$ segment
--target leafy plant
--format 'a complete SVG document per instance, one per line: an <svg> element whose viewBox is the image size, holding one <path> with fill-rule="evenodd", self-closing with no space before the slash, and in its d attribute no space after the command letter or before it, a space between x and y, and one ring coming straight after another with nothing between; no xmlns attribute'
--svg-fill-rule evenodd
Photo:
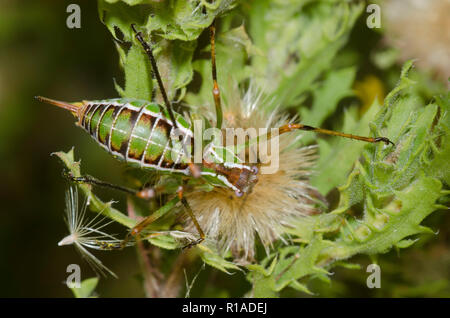
<svg viewBox="0 0 450 318"><path fill-rule="evenodd" d="M381 146L367 145L362 153L362 158L356 161L346 183L339 187L340 197L339 206L327 214L310 217L308 222L302 222L292 229L291 233L301 239L304 245L283 247L278 250L279 255L273 254L262 262L262 267L255 267L256 271L249 274L249 279L254 282L255 295L264 296L277 292L287 286L303 291L308 291L305 285L300 283L299 279L313 275L319 276L323 279L328 280L329 269L340 260L345 260L356 254L374 255L387 252L392 248L407 248L415 242L414 235L422 233L434 233L431 229L421 225L422 220L431 213L441 208L447 209L437 202L449 194L449 190L443 190L441 181L431 175L445 171L443 165L430 165L433 161L442 156L448 146L440 149L435 145L442 135L449 133L445 118L434 124L439 112L445 115L448 111L448 102L444 103L440 100L437 104L430 104L425 107L415 102L415 97L407 95L408 90L413 83L406 77L412 65L410 61L404 67L399 84L385 100L385 104L378 113L371 128L375 131L385 130L390 138L396 142L396 149L392 152ZM363 206L362 216L352 216L352 209L357 205ZM343 159L339 156L335 155L328 157L330 165ZM333 233L332 239L323 239L329 233ZM433 171L430 176L426 171Z"/></svg>

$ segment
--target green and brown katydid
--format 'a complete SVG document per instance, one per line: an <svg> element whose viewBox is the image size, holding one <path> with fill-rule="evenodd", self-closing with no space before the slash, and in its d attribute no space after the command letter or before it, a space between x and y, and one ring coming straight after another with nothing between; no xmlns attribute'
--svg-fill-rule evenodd
<svg viewBox="0 0 450 318"><path fill-rule="evenodd" d="M194 136L193 126L181 115L175 112L168 98L151 48L144 39L142 34L132 25L137 39L148 56L165 105L149 101L134 99L114 99L69 103L38 96L35 99L69 110L77 119L77 125L89 133L96 142L109 153L130 165L143 169L148 169L168 174L178 175L180 184L176 191L199 234L199 239L188 246L196 245L204 240L205 235L183 194L186 182L193 179L197 181L190 184L207 184L212 187L220 187L232 190L238 198L245 197L258 182L259 164L243 162L236 153L226 154L234 149L242 149L242 147L226 148L213 142L201 146L208 150L201 161L195 163L191 154L193 147L190 143ZM381 142L393 144L390 140L384 137L365 137L342 133L291 122L278 128L278 133L282 134L297 130L302 130L359 140L371 143ZM222 129L222 113L220 93L217 77L215 58L215 28L214 23L210 27L211 57L214 102L216 111L216 127ZM160 189L151 187L139 190L134 190L114 185L88 176L74 179L74 181L89 183L101 186L108 186L145 198L154 197ZM147 226L156 219L151 215L134 227L124 241L123 246L133 237L138 237ZM264 137L269 140L272 134L268 133Z"/></svg>

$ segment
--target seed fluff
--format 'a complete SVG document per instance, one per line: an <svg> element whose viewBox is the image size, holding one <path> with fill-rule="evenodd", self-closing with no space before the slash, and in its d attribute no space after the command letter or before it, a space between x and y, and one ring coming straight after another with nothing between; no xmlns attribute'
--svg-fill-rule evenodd
<svg viewBox="0 0 450 318"><path fill-rule="evenodd" d="M77 188L71 186L66 193L66 222L70 234L62 239L58 244L59 246L68 245L74 245L77 250L96 273L106 276L106 272L116 278L118 276L108 268L96 257L86 249L109 250L119 248L121 241L113 236L102 231L100 231L114 221L110 221L105 223L103 218L99 219L100 213L90 220L86 216L86 212L88 204L87 200L80 209L79 206L79 197Z"/></svg>

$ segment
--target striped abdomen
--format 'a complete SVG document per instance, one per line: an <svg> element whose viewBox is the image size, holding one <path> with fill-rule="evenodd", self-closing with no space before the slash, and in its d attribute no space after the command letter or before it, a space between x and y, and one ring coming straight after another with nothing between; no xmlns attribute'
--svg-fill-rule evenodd
<svg viewBox="0 0 450 318"><path fill-rule="evenodd" d="M182 151L182 146L177 137L169 138L174 128L167 114L157 104L139 100L121 99L85 102L85 109L79 119L79 125L83 128L101 145L109 152L123 160L137 164L141 167L145 167L160 170L189 174L187 160ZM177 114L176 120L184 138L188 137L192 138L193 134L184 118Z"/></svg>

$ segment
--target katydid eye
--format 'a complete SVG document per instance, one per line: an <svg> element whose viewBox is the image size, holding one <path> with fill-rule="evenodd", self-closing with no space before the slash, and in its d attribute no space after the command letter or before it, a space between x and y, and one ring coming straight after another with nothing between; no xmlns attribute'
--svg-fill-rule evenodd
<svg viewBox="0 0 450 318"><path fill-rule="evenodd" d="M237 197L242 197L244 194L245 193L239 190L237 190L236 189L235 194Z"/></svg>

